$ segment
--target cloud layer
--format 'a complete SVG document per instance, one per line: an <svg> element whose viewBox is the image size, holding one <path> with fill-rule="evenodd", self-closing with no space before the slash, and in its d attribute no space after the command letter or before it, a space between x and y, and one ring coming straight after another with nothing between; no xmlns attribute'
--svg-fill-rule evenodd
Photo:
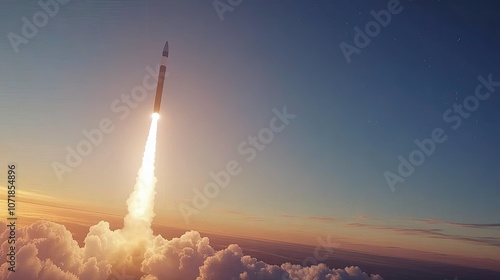
<svg viewBox="0 0 500 280"><path fill-rule="evenodd" d="M4 263L0 268L0 279L24 279L60 280L73 279L87 280L112 279L171 280L231 280L235 279L248 280L342 280L346 279L357 280L379 280L384 279L377 275L368 275L355 266L342 269L332 269L323 264L307 267L285 263L280 266L270 265L244 254L239 245L233 244L218 252L211 247L207 237L201 237L197 231L187 232L180 237L167 240L160 235L156 236L121 229L111 230L108 223L103 221L91 227L82 247L74 240L70 232L62 225L47 221L38 221L27 227L18 228L16 244L17 255L15 273L7 270L9 263ZM3 230L0 236L0 254L6 256L10 245L7 241L8 231L5 223L0 222L0 226Z"/></svg>

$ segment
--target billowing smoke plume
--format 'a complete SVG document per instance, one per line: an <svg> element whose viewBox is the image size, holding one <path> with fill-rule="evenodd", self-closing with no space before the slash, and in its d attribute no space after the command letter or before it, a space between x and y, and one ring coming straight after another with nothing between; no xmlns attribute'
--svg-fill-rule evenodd
<svg viewBox="0 0 500 280"><path fill-rule="evenodd" d="M154 174L155 168L156 139L157 131L157 118L155 117L152 121L150 128L140 169L139 169L134 189L127 201L128 209L128 213L124 219L124 231L132 231L138 234L137 230L148 230L152 235L151 225L154 215L154 198L156 193L155 186L157 180Z"/></svg>
<svg viewBox="0 0 500 280"><path fill-rule="evenodd" d="M153 209L156 179L154 175L154 167L156 144L157 119L153 118L141 166L134 189L127 201L128 213L124 219L124 229L111 230L108 222L102 221L90 228L82 247L74 240L71 233L62 225L47 221L38 221L27 227L18 228L16 244L17 253L16 272L8 271L9 263L3 263L0 267L0 279L10 279L27 280L31 279L52 280L130 280L134 279L149 280L311 280L342 280L346 279L359 280L381 280L381 276L375 275L369 276L357 267L348 267L344 269L331 269L323 264L307 267L287 263L280 266L270 265L244 254L239 245L233 244L218 252L211 247L207 238L194 231L187 232L179 238L167 240L160 235L154 236L150 226L154 215ZM5 257L9 251L8 235L9 231L5 223L0 221L0 255Z"/></svg>

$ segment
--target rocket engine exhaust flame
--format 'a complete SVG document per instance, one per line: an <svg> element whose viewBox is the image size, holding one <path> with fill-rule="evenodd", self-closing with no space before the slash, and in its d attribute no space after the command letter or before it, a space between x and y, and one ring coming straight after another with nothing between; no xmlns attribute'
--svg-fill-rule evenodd
<svg viewBox="0 0 500 280"><path fill-rule="evenodd" d="M133 192L131 194L127 201L128 209L128 213L124 220L124 232L128 229L144 229L150 231L151 229L151 223L155 214L154 213L154 197L156 193L155 186L157 180L154 174L155 166L156 141L157 131L157 117L153 117L150 128L142 160L142 164L139 170Z"/></svg>

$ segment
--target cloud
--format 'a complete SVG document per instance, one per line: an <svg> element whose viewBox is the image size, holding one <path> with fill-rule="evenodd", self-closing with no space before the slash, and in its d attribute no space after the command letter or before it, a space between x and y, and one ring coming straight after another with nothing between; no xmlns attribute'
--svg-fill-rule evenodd
<svg viewBox="0 0 500 280"><path fill-rule="evenodd" d="M333 222L337 220L335 218L320 216L309 216L311 217L307 217L306 219L319 221L328 222Z"/></svg>
<svg viewBox="0 0 500 280"><path fill-rule="evenodd" d="M298 219L307 220L317 221L322 222L335 222L338 220L336 219L331 217L325 216L301 216L286 214L282 214L281 217Z"/></svg>
<svg viewBox="0 0 500 280"><path fill-rule="evenodd" d="M323 264L305 267L288 263L280 265L271 265L244 254L243 250L236 244L231 244L226 248L218 251L211 247L207 237L202 237L197 231L190 231L177 238L166 240L161 235L155 236L146 232L139 233L123 229L111 230L108 223L102 221L90 228L83 247L79 246L65 226L50 221L38 221L28 226L17 229L16 251L16 273L7 270L9 264L5 263L0 266L0 279L92 280L121 279L160 280L166 279L179 280L320 280L382 280L381 276L365 274L359 267L347 267L343 269L332 269ZM3 231L0 235L0 254L5 256L9 250L7 226L3 221L0 225Z"/></svg>
<svg viewBox="0 0 500 280"><path fill-rule="evenodd" d="M323 264L319 264L314 266L308 267L302 267L298 265L283 264L282 267L288 272L291 277L290 279L311 280L321 279L336 280L342 280L346 279L353 280L383 280L382 276L376 275L372 275L370 276L363 272L362 272L360 268L356 266L347 267L344 269L331 269Z"/></svg>
<svg viewBox="0 0 500 280"><path fill-rule="evenodd" d="M500 223L460 223L444 221L437 220L431 219L417 219L418 222L422 222L428 224L438 224L451 225L460 227L471 228L475 228L479 229L482 228L496 228L500 227Z"/></svg>
<svg viewBox="0 0 500 280"><path fill-rule="evenodd" d="M458 235L449 234L443 233L443 229L431 228L433 229L422 229L408 228L387 226L383 226L370 224L356 223L348 223L347 225L351 227L365 228L390 231L402 234L422 236L430 238L442 239L458 241L467 242L475 244L485 245L489 246L500 247L500 238L496 237L474 237Z"/></svg>
<svg viewBox="0 0 500 280"><path fill-rule="evenodd" d="M17 229L15 246L17 251L16 258L16 272L10 272L8 269L9 263L4 263L0 268L0 279L45 279L49 280L64 279L78 279L82 280L105 279L111 271L111 265L106 261L97 262L94 257L84 257L84 251L73 238L70 232L63 226L52 222L44 221L38 221L27 227ZM9 233L5 223L1 222L0 226L6 230L0 235L2 243L0 249L0 254L4 256L8 254L9 248L12 244L8 244L8 237Z"/></svg>

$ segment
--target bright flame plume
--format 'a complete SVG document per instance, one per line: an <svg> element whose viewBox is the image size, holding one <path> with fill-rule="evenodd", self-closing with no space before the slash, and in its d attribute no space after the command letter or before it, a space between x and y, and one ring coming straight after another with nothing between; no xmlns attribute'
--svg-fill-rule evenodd
<svg viewBox="0 0 500 280"><path fill-rule="evenodd" d="M148 136L142 161L142 165L139 169L134 189L127 201L128 209L128 213L124 220L124 231L141 229L151 231L151 225L154 215L154 197L156 193L155 186L157 180L154 174L155 168L156 139L157 133L157 117L153 117Z"/></svg>

